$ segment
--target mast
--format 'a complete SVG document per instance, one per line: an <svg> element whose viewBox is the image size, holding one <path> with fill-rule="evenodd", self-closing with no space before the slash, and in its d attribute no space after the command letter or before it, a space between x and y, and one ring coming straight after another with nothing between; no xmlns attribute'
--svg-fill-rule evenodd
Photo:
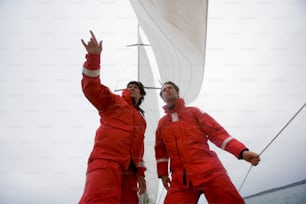
<svg viewBox="0 0 306 204"><path fill-rule="evenodd" d="M141 41L140 32L140 26L138 22L137 27L137 43L133 44L127 45L127 47L133 47L137 46L137 80L140 81L140 70L141 66L140 59L140 47L143 46L151 46L150 44L146 44ZM145 85L144 83L144 88L147 89L161 89L158 87L145 86ZM123 89L117 89L114 91L120 91Z"/></svg>
<svg viewBox="0 0 306 204"><path fill-rule="evenodd" d="M137 46L137 78L138 82L140 79L140 75L139 77L140 73L140 46L152 46L149 44L145 44L141 42L140 37L140 27L138 22L137 27L137 43L133 44L127 45L127 47L132 47Z"/></svg>
<svg viewBox="0 0 306 204"><path fill-rule="evenodd" d="M140 81L140 65L141 67L140 62L140 47L143 46L151 46L150 44L146 44L141 42L140 31L140 26L138 22L137 27L137 43L131 44L126 46L129 47L133 47L137 46L137 80ZM147 89L160 89L159 87L145 86L145 85L144 83L144 88ZM122 88L118 89L113 90L116 92L117 91L121 91L124 89Z"/></svg>
<svg viewBox="0 0 306 204"><path fill-rule="evenodd" d="M145 133L147 136L144 141L145 149L144 159L146 163L148 170L146 174L147 186L147 191L143 194L139 196L139 204L151 204L155 203L157 196L158 183L159 183L158 179L156 175L154 155L151 153L154 147L155 140L154 139L155 130L154 128L159 118L158 101L158 97L155 91L148 91L146 95L147 100L144 100L142 105L146 113L146 121L151 125L148 125ZM127 47L133 47L137 46L137 80L143 83L145 89L161 89L154 86L154 76L153 71L146 52L143 48L145 46L150 46L152 45L143 43L140 32L140 26L138 22L137 27L137 43L133 44L127 45Z"/></svg>

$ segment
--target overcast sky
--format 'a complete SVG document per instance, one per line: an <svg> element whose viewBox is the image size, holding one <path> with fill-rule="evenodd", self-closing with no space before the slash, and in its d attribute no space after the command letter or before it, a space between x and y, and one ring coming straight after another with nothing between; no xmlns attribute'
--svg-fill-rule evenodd
<svg viewBox="0 0 306 204"><path fill-rule="evenodd" d="M98 116L95 110L83 96L80 85L81 69L85 54L80 39L89 39L89 30L93 30L98 38L103 40L104 49L102 60L103 68L102 72L103 82L112 89L122 88L129 80L137 78L137 70L135 49L125 47L137 41L137 21L127 0L105 0L93 1L77 0L42 0L16 1L1 0L0 5L0 24L1 28L0 63L0 165L0 204L77 203L83 191L87 159L92 148L95 131L98 125ZM209 1L205 74L201 93L196 101L192 103L210 114L234 136L246 144L253 151L260 152L306 101L306 4L304 0L262 1L224 1ZM306 142L305 111L304 109L289 126L263 154L261 165L252 169L241 191L243 196L249 195L271 188L306 179L305 146ZM249 168L249 164L235 159L232 155L216 149L235 185L239 187Z"/></svg>

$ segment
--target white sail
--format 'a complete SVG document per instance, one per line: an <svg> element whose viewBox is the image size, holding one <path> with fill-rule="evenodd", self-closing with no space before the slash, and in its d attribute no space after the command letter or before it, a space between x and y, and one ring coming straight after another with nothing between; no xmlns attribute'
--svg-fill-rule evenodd
<svg viewBox="0 0 306 204"><path fill-rule="evenodd" d="M147 127L145 135L145 153L144 158L147 169L146 173L147 191L146 195L140 196L140 204L148 204L155 203L158 191L158 182L156 170L156 165L154 153L155 135L155 131L157 123L160 117L159 107L158 102L158 91L155 90L156 85L154 82L154 77L151 66L149 61L145 50L145 46L142 42L140 35L139 34L138 47L138 76L139 80L143 83L146 88L146 94L145 99L142 106L145 111L145 118L147 123Z"/></svg>
<svg viewBox="0 0 306 204"><path fill-rule="evenodd" d="M147 36L152 46L157 62L162 82L170 80L178 84L180 88L180 93L187 103L192 102L198 95L201 88L204 71L205 48L206 40L207 8L208 3L207 0L166 0L130 0L132 6L135 12L141 27Z"/></svg>
<svg viewBox="0 0 306 204"><path fill-rule="evenodd" d="M144 31L152 47L160 76L158 79L162 82L169 81L173 81L179 85L180 89L180 94L188 104L196 99L201 89L204 71L205 48L206 40L207 6L207 1L163 0L130 0L132 6L135 12L141 27ZM157 179L156 166L154 154L155 130L160 117L158 101L158 96L156 91L147 91L147 95L143 105L146 112L147 128L145 142L145 159L147 168L146 177L148 189L147 194L141 197L140 203L158 202L158 197L163 194L159 191L159 180ZM138 48L139 80L143 82L145 86L155 87L154 79L150 63L145 52L142 41L139 39Z"/></svg>

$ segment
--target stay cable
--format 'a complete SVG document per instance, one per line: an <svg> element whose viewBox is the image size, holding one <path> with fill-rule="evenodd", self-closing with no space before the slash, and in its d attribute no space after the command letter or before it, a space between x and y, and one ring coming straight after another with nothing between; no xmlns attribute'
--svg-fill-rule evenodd
<svg viewBox="0 0 306 204"><path fill-rule="evenodd" d="M261 152L259 155L260 157L266 150L275 140L287 127L294 119L303 109L305 107L306 103L305 102L302 106L286 124L275 136L266 146ZM239 192L240 191L246 180L253 166L251 165L242 183L239 188Z"/></svg>

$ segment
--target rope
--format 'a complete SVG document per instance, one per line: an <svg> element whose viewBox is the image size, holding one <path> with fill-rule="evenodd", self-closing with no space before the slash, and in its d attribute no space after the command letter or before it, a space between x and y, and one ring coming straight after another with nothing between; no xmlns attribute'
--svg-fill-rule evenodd
<svg viewBox="0 0 306 204"><path fill-rule="evenodd" d="M286 124L276 135L261 152L259 155L259 156L263 154L263 153L275 140L283 131L294 119L303 109L305 107L306 103L305 102L302 106L295 114ZM246 180L253 166L251 165L242 183L239 188L239 192L240 191Z"/></svg>
<svg viewBox="0 0 306 204"><path fill-rule="evenodd" d="M251 164L250 167L242 183L239 188L239 193L246 180L253 166Z"/></svg>
<svg viewBox="0 0 306 204"><path fill-rule="evenodd" d="M302 110L305 106L306 103L303 104L303 105L295 114L287 123L279 132L271 141L262 151L259 155L263 155L262 154L274 141L282 132L293 120Z"/></svg>

